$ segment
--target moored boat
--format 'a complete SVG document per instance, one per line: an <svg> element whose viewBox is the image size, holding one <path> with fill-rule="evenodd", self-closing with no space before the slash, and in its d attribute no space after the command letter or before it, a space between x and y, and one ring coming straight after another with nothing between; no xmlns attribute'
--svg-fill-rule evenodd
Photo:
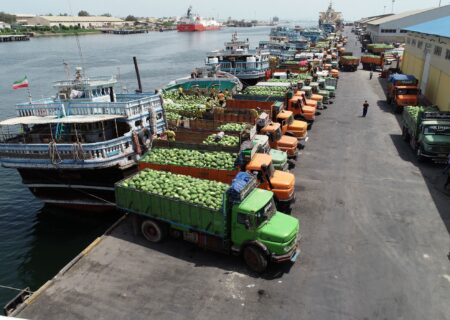
<svg viewBox="0 0 450 320"><path fill-rule="evenodd" d="M79 67L74 80L65 80L54 83L54 87L57 91L56 97L38 100L17 104L17 117L0 121L0 162L3 167L17 169L24 183L34 195L47 204L86 210L100 210L114 208L114 183L137 170L137 162L141 153L150 147L153 138L164 133L166 126L166 120L160 96L156 94L120 94L115 92L116 78L85 78Z"/></svg>

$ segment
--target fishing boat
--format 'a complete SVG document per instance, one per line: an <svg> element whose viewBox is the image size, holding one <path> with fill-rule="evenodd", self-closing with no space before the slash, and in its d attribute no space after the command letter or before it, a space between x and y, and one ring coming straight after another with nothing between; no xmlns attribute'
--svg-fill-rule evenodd
<svg viewBox="0 0 450 320"><path fill-rule="evenodd" d="M269 69L269 60L270 52L267 50L258 48L254 50L250 49L249 39L239 40L236 32L232 36L231 41L225 43L225 49L213 51L207 54L206 65L210 67L215 67L222 71L226 72L235 76L241 80L244 85L252 85L265 78Z"/></svg>
<svg viewBox="0 0 450 320"><path fill-rule="evenodd" d="M190 76L185 77L174 80L167 84L164 88L165 91L175 90L181 87L186 91L196 89L207 90L214 89L223 91L227 90L233 93L242 90L243 86L240 80L236 76L220 70L214 67L205 67L201 68L195 68L192 72Z"/></svg>
<svg viewBox="0 0 450 320"><path fill-rule="evenodd" d="M164 133L166 126L166 120L161 97L157 94L131 93L116 94L115 85L117 81L114 77L89 78L84 76L81 68L77 68L74 79L55 82L56 96L39 100L31 100L16 105L17 117L7 119L0 122L0 164L6 168L17 169L24 183L34 195L46 204L85 210L103 211L114 207L114 183L137 171L137 162L141 154L150 148L153 138Z"/></svg>
<svg viewBox="0 0 450 320"><path fill-rule="evenodd" d="M202 18L201 16L192 13L192 6L189 6L188 10L186 15L180 18L177 24L177 30L180 32L186 32L205 31L218 30L223 26L218 22L212 18Z"/></svg>

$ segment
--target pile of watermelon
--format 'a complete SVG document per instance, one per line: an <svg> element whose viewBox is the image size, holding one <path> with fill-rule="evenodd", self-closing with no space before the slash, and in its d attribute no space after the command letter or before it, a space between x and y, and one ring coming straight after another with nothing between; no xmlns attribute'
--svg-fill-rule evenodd
<svg viewBox="0 0 450 320"><path fill-rule="evenodd" d="M212 134L207 137L203 142L203 144L212 145L219 145L231 147L240 145L239 144L239 137L235 136L225 135L220 139L216 139L217 135L216 134Z"/></svg>

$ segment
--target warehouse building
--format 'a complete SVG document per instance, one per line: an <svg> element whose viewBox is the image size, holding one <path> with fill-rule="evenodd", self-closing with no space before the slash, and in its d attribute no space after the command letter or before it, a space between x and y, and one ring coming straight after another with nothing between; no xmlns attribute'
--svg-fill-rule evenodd
<svg viewBox="0 0 450 320"><path fill-rule="evenodd" d="M450 111L450 16L404 28L406 32L406 44L401 68L403 73L408 74L412 74L418 78L420 82L421 93L433 104L437 105L442 111Z"/></svg>
<svg viewBox="0 0 450 320"><path fill-rule="evenodd" d="M405 28L422 23L445 17L450 15L450 5L449 5L428 9L424 9L404 12L402 13L389 16L378 19L372 20L366 23L366 31L370 34L371 38L374 43L401 43L405 42L405 37L406 33Z"/></svg>
<svg viewBox="0 0 450 320"><path fill-rule="evenodd" d="M83 17L75 16L34 16L36 17L25 18L21 18L26 20L26 24L31 26L35 26L66 27L73 27L77 26L83 28L88 28L121 27L125 25L125 21L119 18L112 17L98 16L81 16Z"/></svg>

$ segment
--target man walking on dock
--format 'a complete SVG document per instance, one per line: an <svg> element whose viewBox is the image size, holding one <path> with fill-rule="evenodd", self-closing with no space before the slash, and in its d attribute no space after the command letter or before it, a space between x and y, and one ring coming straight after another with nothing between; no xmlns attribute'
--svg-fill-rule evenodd
<svg viewBox="0 0 450 320"><path fill-rule="evenodd" d="M366 117L369 105L367 101L366 99L363 105L363 113L362 117Z"/></svg>

